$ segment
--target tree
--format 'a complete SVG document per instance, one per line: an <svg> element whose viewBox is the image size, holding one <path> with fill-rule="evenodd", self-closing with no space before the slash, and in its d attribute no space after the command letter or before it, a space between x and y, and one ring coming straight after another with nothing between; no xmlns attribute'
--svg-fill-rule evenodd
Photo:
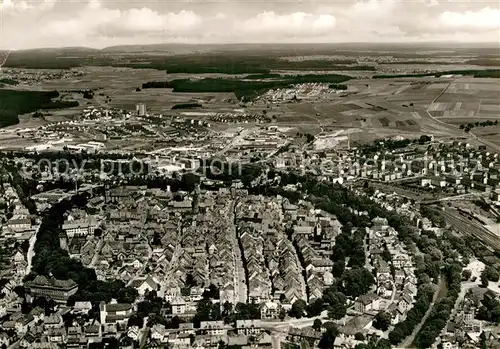
<svg viewBox="0 0 500 349"><path fill-rule="evenodd" d="M357 268L345 272L343 278L342 276L342 281L344 292L347 296L353 297L357 297L364 294L368 293L371 287L374 283L374 278L372 274L368 270L364 268Z"/></svg>
<svg viewBox="0 0 500 349"><path fill-rule="evenodd" d="M204 298L219 299L219 290L214 284L210 284L209 289L204 291L203 294L203 296Z"/></svg>
<svg viewBox="0 0 500 349"><path fill-rule="evenodd" d="M468 269L464 269L462 273L462 278L464 281L469 280L472 274L472 272Z"/></svg>
<svg viewBox="0 0 500 349"><path fill-rule="evenodd" d="M195 316L193 318L193 324L194 322L196 327L199 327L199 323L202 321L210 321L211 319L212 306L212 302L209 298L204 298L198 302L197 309Z"/></svg>
<svg viewBox="0 0 500 349"><path fill-rule="evenodd" d="M123 303L133 303L137 297L138 296L138 292L135 288L129 287L125 287L118 292L118 299L117 297L118 302Z"/></svg>
<svg viewBox="0 0 500 349"><path fill-rule="evenodd" d="M282 322L286 317L286 310L282 308L281 307L279 314L279 318Z"/></svg>
<svg viewBox="0 0 500 349"><path fill-rule="evenodd" d="M328 315L329 319L340 319L346 314L347 308L346 304L347 300L345 295L343 293L336 291L335 287L331 287L325 291L322 298L323 302L327 305Z"/></svg>
<svg viewBox="0 0 500 349"><path fill-rule="evenodd" d="M483 272L480 277L482 287L487 288L489 284L489 281L485 273Z"/></svg>
<svg viewBox="0 0 500 349"><path fill-rule="evenodd" d="M236 304L235 311L236 315L236 319L260 319L261 314L260 309L258 305L254 303L241 303L241 302Z"/></svg>
<svg viewBox="0 0 500 349"><path fill-rule="evenodd" d="M305 315L307 304L304 300L300 299L298 299L293 303L291 308L289 312L289 315L298 319Z"/></svg>
<svg viewBox="0 0 500 349"><path fill-rule="evenodd" d="M143 318L138 316L139 315L132 315L129 319L127 325L129 327L133 326L137 326L141 329L144 323L144 319Z"/></svg>
<svg viewBox="0 0 500 349"><path fill-rule="evenodd" d="M342 259L335 261L333 265L332 272L333 276L336 277L340 277L343 275L345 268L345 260L343 257Z"/></svg>
<svg viewBox="0 0 500 349"><path fill-rule="evenodd" d="M189 172L182 175L181 180L181 184L185 190L189 191L193 191L194 190L196 185L200 182L200 177L193 173Z"/></svg>
<svg viewBox="0 0 500 349"><path fill-rule="evenodd" d="M193 275L190 273L189 272L186 276L186 280L185 283L188 288L195 287L197 284L195 280L194 279Z"/></svg>
<svg viewBox="0 0 500 349"><path fill-rule="evenodd" d="M312 143L314 141L315 137L311 134L310 135L309 133L305 135L306 139L307 144L308 143Z"/></svg>
<svg viewBox="0 0 500 349"><path fill-rule="evenodd" d="M318 347L323 349L328 349L333 348L333 346L335 339L338 335L339 331L336 324L332 322L328 322L324 324L325 331L322 336L318 344Z"/></svg>
<svg viewBox="0 0 500 349"><path fill-rule="evenodd" d="M183 322L181 320L178 316L174 316L170 321L170 322L167 323L166 328L172 329L176 329L179 328L179 324Z"/></svg>
<svg viewBox="0 0 500 349"><path fill-rule="evenodd" d="M481 301L481 305L478 310L477 317L478 319L490 322L500 323L500 301L496 300L493 295L489 295L484 297Z"/></svg>
<svg viewBox="0 0 500 349"><path fill-rule="evenodd" d="M315 319L313 323L313 329L317 330L315 331L320 331L322 326L322 321L319 319Z"/></svg>
<svg viewBox="0 0 500 349"><path fill-rule="evenodd" d="M377 329L384 331L387 331L391 323L391 315L388 313L383 311L377 314L373 323L373 326Z"/></svg>
<svg viewBox="0 0 500 349"><path fill-rule="evenodd" d="M494 282L498 282L500 277L498 272L494 267L490 266L486 266L482 274L485 274L488 280Z"/></svg>
<svg viewBox="0 0 500 349"><path fill-rule="evenodd" d="M365 340L365 336L362 334L364 333L358 332L355 335L355 339L359 341L361 341Z"/></svg>
<svg viewBox="0 0 500 349"><path fill-rule="evenodd" d="M233 306L230 302L226 301L223 305L223 313L222 311L223 316L228 316L232 313L233 307Z"/></svg>
<svg viewBox="0 0 500 349"><path fill-rule="evenodd" d="M400 326L396 326L391 332L390 330L389 337L388 335L390 341L393 345L397 345L399 343L407 336L406 331L406 327L407 327L405 323L401 323L401 325Z"/></svg>

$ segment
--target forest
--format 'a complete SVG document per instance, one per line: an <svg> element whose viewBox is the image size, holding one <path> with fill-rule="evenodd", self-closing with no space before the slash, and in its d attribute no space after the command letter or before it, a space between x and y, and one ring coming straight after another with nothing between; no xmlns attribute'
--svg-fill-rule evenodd
<svg viewBox="0 0 500 349"><path fill-rule="evenodd" d="M461 75L472 76L475 78L500 78L500 69L487 69L483 70L456 70L440 72L429 73L413 74L393 74L375 75L371 78L376 79L400 78L425 77L432 77L430 76L440 77L444 75Z"/></svg>
<svg viewBox="0 0 500 349"><path fill-rule="evenodd" d="M237 51L229 50L206 53L179 54L166 56L162 55L150 55L146 54L140 55L121 53L115 56L91 49L69 49L56 50L32 50L11 52L4 67L38 69L68 69L86 66L108 66L138 69L150 69L163 70L169 73L205 74L209 73L228 74L268 74L272 70L340 71L356 70L375 71L375 66L357 65L356 59L339 59L335 60L313 59L298 61L283 60L281 56L295 51L266 52L247 50ZM307 50L299 53L308 54Z"/></svg>
<svg viewBox="0 0 500 349"><path fill-rule="evenodd" d="M169 81L157 81L147 82L142 85L142 89L153 88L173 88L173 92L226 92L224 93L234 92L237 98L241 100L251 100L271 89L286 88L294 84L311 83L323 83L336 84L350 80L350 76L335 74L306 74L304 75L282 75L279 79L275 79L262 81L252 81L236 79L222 78L207 78L196 80L184 79L180 79Z"/></svg>
<svg viewBox="0 0 500 349"><path fill-rule="evenodd" d="M40 109L56 109L69 108L78 106L78 101L53 101L53 99L59 97L59 92L55 91L20 91L16 90L0 89L0 127L10 126L19 123L18 115L37 111Z"/></svg>

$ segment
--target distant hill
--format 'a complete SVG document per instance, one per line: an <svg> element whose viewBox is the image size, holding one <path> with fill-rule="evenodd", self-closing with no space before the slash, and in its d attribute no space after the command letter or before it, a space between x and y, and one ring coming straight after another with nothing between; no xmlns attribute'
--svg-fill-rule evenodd
<svg viewBox="0 0 500 349"><path fill-rule="evenodd" d="M184 44L153 44L149 45L123 45L106 47L99 51L103 53L155 53L153 52L161 53L182 54L186 54L198 52L207 52L211 51L221 45L206 45L202 44L198 45Z"/></svg>
<svg viewBox="0 0 500 349"><path fill-rule="evenodd" d="M14 54L28 54L32 53L45 54L61 55L78 54L84 54L97 53L101 50L87 47L63 47L61 48L38 48L32 49L18 50L11 52Z"/></svg>

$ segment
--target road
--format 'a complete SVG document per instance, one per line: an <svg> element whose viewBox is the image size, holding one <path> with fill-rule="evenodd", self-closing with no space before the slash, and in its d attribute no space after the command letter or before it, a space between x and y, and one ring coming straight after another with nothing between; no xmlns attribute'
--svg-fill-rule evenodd
<svg viewBox="0 0 500 349"><path fill-rule="evenodd" d="M292 319L294 318L287 319L283 321L261 320L262 327L270 329L271 331L282 332L287 333L290 327L295 327L300 328L311 327L316 319L319 319L323 321L328 319L327 311L322 311L321 315L314 317L310 318Z"/></svg>
<svg viewBox="0 0 500 349"><path fill-rule="evenodd" d="M248 299L248 286L246 282L246 278L245 271L243 264L242 254L243 252L240 248L238 241L238 237L237 226L235 219L235 212L237 203L236 199L232 204L228 213L228 219L230 232L228 231L227 233L232 235L230 236L232 247L232 253L234 268L233 280L234 284L234 296L235 300L239 302L246 303Z"/></svg>
<svg viewBox="0 0 500 349"><path fill-rule="evenodd" d="M32 266L32 261L35 254L34 247L36 242L37 236L40 226L39 224L38 226L32 237L30 238L29 243L29 248L27 254L27 263L26 274L29 274L31 270Z"/></svg>
<svg viewBox="0 0 500 349"><path fill-rule="evenodd" d="M445 287L445 281L441 278L440 278L435 292L431 303L428 309L418 325L417 325L413 331L403 342L400 347L403 348L409 348L412 344L414 341L416 336L429 316L437 300L439 294L442 289L442 287Z"/></svg>
<svg viewBox="0 0 500 349"><path fill-rule="evenodd" d="M229 150L235 145L239 142L247 135L253 131L250 129L243 129L243 130L239 132L239 134L235 137L222 149L218 152L217 151L216 156L220 156L227 152Z"/></svg>

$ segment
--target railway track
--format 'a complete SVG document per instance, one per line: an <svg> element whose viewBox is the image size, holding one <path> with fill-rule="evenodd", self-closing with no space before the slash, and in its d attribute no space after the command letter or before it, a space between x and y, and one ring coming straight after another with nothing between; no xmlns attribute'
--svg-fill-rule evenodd
<svg viewBox="0 0 500 349"><path fill-rule="evenodd" d="M486 245L500 252L500 237L495 234L487 229L463 217L457 212L450 212L449 210L441 212L445 219L456 229L466 235L472 236L476 238Z"/></svg>

